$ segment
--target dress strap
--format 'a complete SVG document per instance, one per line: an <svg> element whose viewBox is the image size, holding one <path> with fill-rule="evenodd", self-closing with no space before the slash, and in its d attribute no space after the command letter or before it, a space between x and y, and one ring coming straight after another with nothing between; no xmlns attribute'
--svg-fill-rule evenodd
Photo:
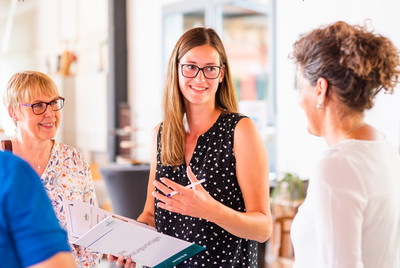
<svg viewBox="0 0 400 268"><path fill-rule="evenodd" d="M2 149L5 151L6 150L10 152L12 152L12 144L11 140L3 140L1 141Z"/></svg>

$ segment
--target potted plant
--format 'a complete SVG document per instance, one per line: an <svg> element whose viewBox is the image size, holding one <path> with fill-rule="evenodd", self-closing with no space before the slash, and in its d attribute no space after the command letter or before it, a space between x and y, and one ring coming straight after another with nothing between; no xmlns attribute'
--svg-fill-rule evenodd
<svg viewBox="0 0 400 268"><path fill-rule="evenodd" d="M271 193L271 203L275 203L277 202L282 203L286 203L291 206L298 201L303 201L305 194L304 184L308 181L302 181L297 174L293 173L285 173L281 179L276 181L276 184Z"/></svg>

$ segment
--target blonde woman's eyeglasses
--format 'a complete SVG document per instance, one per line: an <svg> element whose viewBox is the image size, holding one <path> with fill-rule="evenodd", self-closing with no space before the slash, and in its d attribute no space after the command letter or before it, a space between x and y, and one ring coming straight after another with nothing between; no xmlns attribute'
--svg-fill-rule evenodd
<svg viewBox="0 0 400 268"><path fill-rule="evenodd" d="M20 103L20 105L26 106L31 108L34 114L39 115L43 114L47 110L47 106L51 106L50 107L53 111L57 111L63 108L65 99L63 97L59 97L49 102L39 102L32 104L30 104Z"/></svg>

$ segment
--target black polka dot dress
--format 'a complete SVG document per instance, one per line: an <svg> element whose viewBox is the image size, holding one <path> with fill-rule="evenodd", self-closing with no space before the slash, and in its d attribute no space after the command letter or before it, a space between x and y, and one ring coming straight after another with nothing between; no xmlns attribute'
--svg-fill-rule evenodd
<svg viewBox="0 0 400 268"><path fill-rule="evenodd" d="M178 267L257 267L257 242L237 237L211 222L200 218L195 218L167 211L155 206L155 223L158 231L205 247L207 249L178 265ZM233 151L234 131L237 124L244 116L239 114L225 112L223 111L212 127L199 137L190 163L191 168L198 180L205 178L208 180L202 184L212 197L225 205L238 211L245 212L245 205L236 175L236 161ZM166 177L182 185L190 184L186 174L186 165L184 164L175 169L170 166L162 166L160 159L160 141L161 127L158 136L158 146L156 180L160 180L161 177Z"/></svg>

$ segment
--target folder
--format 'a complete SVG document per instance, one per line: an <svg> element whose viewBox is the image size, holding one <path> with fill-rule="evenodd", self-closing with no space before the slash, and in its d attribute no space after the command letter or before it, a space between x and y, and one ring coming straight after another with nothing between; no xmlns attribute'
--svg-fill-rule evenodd
<svg viewBox="0 0 400 268"><path fill-rule="evenodd" d="M206 248L196 244L157 232L155 228L128 218L118 215L112 213L80 201L66 201L67 226L70 242L99 252L116 256L123 255L125 258L130 257L135 262L143 266L160 268L161 267L172 267L200 252Z"/></svg>

